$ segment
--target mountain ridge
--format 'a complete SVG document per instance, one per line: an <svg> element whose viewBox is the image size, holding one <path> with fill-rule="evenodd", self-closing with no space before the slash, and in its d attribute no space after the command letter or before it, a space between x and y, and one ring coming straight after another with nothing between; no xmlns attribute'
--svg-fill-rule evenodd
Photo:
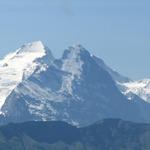
<svg viewBox="0 0 150 150"><path fill-rule="evenodd" d="M124 94L122 89L124 89L123 84L127 82L133 82L128 78L123 76L113 70L105 64L103 60L93 55L81 45L73 46L66 49L60 59L55 59L52 54L51 51L40 42L35 42L33 43L27 44L20 49L18 55L21 53L29 53L42 52L42 57L37 57L32 61L28 58L31 63L31 71L28 75L24 74L23 80L16 84L10 93L6 96L6 100L1 109L2 114L1 116L0 123L3 124L11 122L21 122L34 120L41 121L59 120L68 122L74 125L84 126L92 123L104 118L121 118L125 120L141 122L150 122L149 116L150 112L150 104L146 102L137 96L137 98L133 96L129 97ZM22 61L22 56L20 60L18 62ZM134 97L134 99L130 100Z"/></svg>

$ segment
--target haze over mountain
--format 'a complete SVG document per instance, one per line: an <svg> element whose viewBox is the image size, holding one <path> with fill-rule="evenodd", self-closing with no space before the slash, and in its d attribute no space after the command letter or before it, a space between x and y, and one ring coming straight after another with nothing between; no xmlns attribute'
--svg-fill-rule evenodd
<svg viewBox="0 0 150 150"><path fill-rule="evenodd" d="M138 81L133 81L129 78L121 75L106 65L103 60L91 54L81 45L72 46L65 50L61 58L57 59L54 58L49 48L45 47L42 42L38 41L32 43L26 44L13 53L8 55L4 59L0 61L0 103L1 116L0 117L0 123L3 124L10 122L39 121L61 120L79 126L84 126L95 122L104 118L121 118L125 120L140 122L150 122L149 114L150 116L149 92L148 93L149 85L143 81L140 82L146 85L141 89L143 90L142 94L136 91L141 90L138 84L133 88L137 90L133 90L131 85Z"/></svg>

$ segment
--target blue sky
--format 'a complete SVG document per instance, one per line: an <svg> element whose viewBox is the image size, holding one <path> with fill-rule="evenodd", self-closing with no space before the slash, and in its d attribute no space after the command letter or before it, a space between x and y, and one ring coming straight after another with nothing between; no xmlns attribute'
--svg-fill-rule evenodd
<svg viewBox="0 0 150 150"><path fill-rule="evenodd" d="M0 54L1 59L7 53L16 49L25 43L37 40L42 40L53 52L56 57L59 57L64 49L69 46L75 44L81 44L96 55L102 58L112 67L121 72L121 73L136 79L150 77L150 68L149 70L150 62L150 8L149 10L150 1L146 0L71 0L1 0L0 3Z"/></svg>

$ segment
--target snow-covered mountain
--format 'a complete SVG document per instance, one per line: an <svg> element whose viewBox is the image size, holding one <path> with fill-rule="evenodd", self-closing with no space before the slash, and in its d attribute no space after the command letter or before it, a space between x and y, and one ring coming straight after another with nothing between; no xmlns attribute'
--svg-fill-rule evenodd
<svg viewBox="0 0 150 150"><path fill-rule="evenodd" d="M35 42L24 45L13 53L12 53L8 55L2 60L0 62L0 109L1 109L6 99L17 86L20 83L24 80L28 78L34 71L39 65L41 68L41 69L52 62L54 58L53 57L49 50L39 41L38 41L36 42ZM44 62L41 62L43 61L44 59ZM47 58L47 62L46 60Z"/></svg>
<svg viewBox="0 0 150 150"><path fill-rule="evenodd" d="M9 55L0 62L1 65L0 70L1 75L0 84L0 89L1 111L0 120L1 124L11 122L21 122L33 120L41 120L45 121L50 120L60 120L68 122L72 124L81 126L90 124L104 118L121 118L127 120L139 122L150 122L150 104L146 102L136 95L132 96L132 101L125 95L122 94L117 83L121 84L122 89L126 89L122 85L126 82L132 82L129 78L123 76L109 68L101 59L90 54L85 48L80 45L70 47L66 49L60 59L55 59L52 55L49 49L44 46L41 42L33 42L25 45L12 54Z"/></svg>

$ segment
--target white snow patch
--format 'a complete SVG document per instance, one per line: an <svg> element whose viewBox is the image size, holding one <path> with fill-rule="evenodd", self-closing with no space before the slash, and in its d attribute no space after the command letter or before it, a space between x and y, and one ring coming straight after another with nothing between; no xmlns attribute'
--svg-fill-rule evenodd
<svg viewBox="0 0 150 150"><path fill-rule="evenodd" d="M130 92L131 92L137 95L147 102L150 102L150 79L142 79L144 80L132 81L134 82L123 83L122 85L125 89L124 94L126 94Z"/></svg>
<svg viewBox="0 0 150 150"><path fill-rule="evenodd" d="M64 81L62 85L61 91L63 91L67 90L68 93L72 95L72 83L75 78L81 79L80 78L80 77L82 73L82 67L84 63L81 59L80 56L81 51L81 47L79 44L78 46L72 47L69 48L69 51L67 59L64 59L63 62L62 70L71 73L66 77L64 77L63 81Z"/></svg>

